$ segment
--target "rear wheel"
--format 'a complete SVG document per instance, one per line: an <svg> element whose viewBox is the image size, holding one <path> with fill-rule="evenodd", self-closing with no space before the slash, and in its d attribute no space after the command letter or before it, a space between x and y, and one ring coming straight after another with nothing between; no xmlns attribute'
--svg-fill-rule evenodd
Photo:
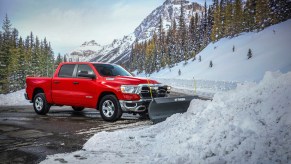
<svg viewBox="0 0 291 164"><path fill-rule="evenodd" d="M121 117L122 113L122 111L118 100L115 95L105 95L100 101L98 108L100 112L102 119L106 121L112 122L117 120Z"/></svg>
<svg viewBox="0 0 291 164"><path fill-rule="evenodd" d="M48 113L49 110L51 106L52 105L48 104L46 99L44 93L40 93L36 94L36 95L33 100L33 106L36 113L42 115L46 115L44 114Z"/></svg>
<svg viewBox="0 0 291 164"><path fill-rule="evenodd" d="M80 111L84 110L84 107L80 107L72 106L72 109L75 111Z"/></svg>

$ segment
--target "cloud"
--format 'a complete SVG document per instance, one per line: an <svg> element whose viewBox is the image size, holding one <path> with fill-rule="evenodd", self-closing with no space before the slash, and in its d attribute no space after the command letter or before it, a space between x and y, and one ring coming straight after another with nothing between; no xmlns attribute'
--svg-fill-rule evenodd
<svg viewBox="0 0 291 164"><path fill-rule="evenodd" d="M85 41L94 40L101 44L108 44L115 39L121 38L125 35L132 33L134 30L151 11L157 7L161 3L156 0L139 1L129 0L123 1L125 0L116 1L110 0L105 2L100 0L98 1L51 1L38 1L28 0L28 4L18 0L12 0L15 4L10 6L17 5L21 7L11 9L10 12L13 12L13 21L12 19L13 26L17 28L22 36L25 37L32 31L36 35L43 39L45 36L51 43L56 54L59 52L63 53L68 52L80 45Z"/></svg>

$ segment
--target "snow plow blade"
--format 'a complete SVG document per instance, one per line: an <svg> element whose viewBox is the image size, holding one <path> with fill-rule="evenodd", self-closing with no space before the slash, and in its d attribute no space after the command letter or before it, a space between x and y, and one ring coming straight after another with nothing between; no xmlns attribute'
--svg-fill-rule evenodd
<svg viewBox="0 0 291 164"><path fill-rule="evenodd" d="M149 116L151 121L154 123L162 122L162 121L166 120L167 117L169 117L174 114L178 113L182 113L186 112L190 104L191 100L200 98L197 96L186 96L182 97L176 97L158 98L154 98L151 102L148 109Z"/></svg>

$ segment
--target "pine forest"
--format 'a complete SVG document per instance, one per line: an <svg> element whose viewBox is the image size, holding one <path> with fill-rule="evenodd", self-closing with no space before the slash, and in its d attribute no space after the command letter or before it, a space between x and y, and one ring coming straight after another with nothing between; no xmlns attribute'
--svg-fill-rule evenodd
<svg viewBox="0 0 291 164"><path fill-rule="evenodd" d="M7 93L16 91L25 88L25 80L26 76L52 76L56 66L63 60L59 54L56 61L54 59L54 55L50 44L45 37L42 41L38 36L34 36L33 31L25 38L20 37L17 29L12 27L12 25L7 15L6 16L3 21L2 30L0 33L0 93Z"/></svg>

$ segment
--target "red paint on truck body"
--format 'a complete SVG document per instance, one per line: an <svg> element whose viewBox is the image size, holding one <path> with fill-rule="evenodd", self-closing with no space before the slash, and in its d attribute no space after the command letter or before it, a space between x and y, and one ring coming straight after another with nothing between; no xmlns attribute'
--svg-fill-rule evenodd
<svg viewBox="0 0 291 164"><path fill-rule="evenodd" d="M26 77L26 92L29 100L32 100L35 92L38 90L42 90L45 94L46 100L51 104L59 105L76 106L80 106L88 108L97 108L98 101L101 94L111 92L109 93L115 94L118 100L139 100L140 96L137 94L126 94L122 93L120 89L121 85L128 85L151 84L158 84L158 82L154 80L148 80L148 79L129 76L104 77L100 75L93 65L98 63L80 62L69 62L65 63L61 63L56 70L52 78L46 77ZM61 66L69 64L76 65L87 65L93 70L96 77L95 79L88 78L68 77L58 77Z"/></svg>

